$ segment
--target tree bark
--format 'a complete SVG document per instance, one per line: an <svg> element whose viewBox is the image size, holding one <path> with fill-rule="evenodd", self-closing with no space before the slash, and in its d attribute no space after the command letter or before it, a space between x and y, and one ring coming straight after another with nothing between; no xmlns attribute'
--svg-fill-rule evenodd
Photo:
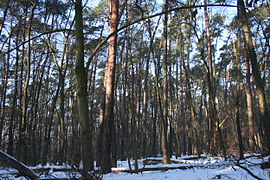
<svg viewBox="0 0 270 180"><path fill-rule="evenodd" d="M242 84L241 77L241 72L240 57L239 53L240 49L240 41L238 38L237 42L234 43L234 50L236 62L237 68L237 77L236 98L236 103L235 101L236 109L236 123L238 139L239 155L239 159L243 159L244 157L244 149L242 139L240 116L240 107L241 89L241 82Z"/></svg>
<svg viewBox="0 0 270 180"><path fill-rule="evenodd" d="M117 41L117 35L115 32L117 32L118 24L118 8L119 4L118 0L110 0L109 4L110 6L110 33L115 33L115 34L110 37L108 56L107 65L106 63L105 82L104 81L105 89L105 103L103 127L103 146L102 153L103 155L101 167L102 172L105 173L111 172L112 162L111 156L112 150L112 141L111 143L112 138L112 134L114 126L114 117L113 113L114 105L114 94L115 72L116 63Z"/></svg>
<svg viewBox="0 0 270 180"><path fill-rule="evenodd" d="M261 77L261 73L259 69L259 66L257 61L257 57L253 43L252 38L251 32L249 27L246 13L244 1L243 0L239 0L237 1L238 9L238 13L241 25L242 30L244 35L244 41L247 47L247 53L249 58L251 62L252 71L252 75L253 75L256 87L256 93L258 97L259 108L260 116L260 120L263 126L264 138L264 144L268 151L270 150L270 119L269 110L267 104L265 92L265 85L264 81Z"/></svg>
<svg viewBox="0 0 270 180"><path fill-rule="evenodd" d="M255 121L254 117L253 102L253 96L251 87L251 83L250 79L251 75L250 70L250 64L249 59L247 55L245 55L245 62L246 80L246 92L247 110L248 119L249 131L249 137L248 142L250 150L254 152L255 150L256 144L257 144L255 140Z"/></svg>
<svg viewBox="0 0 270 180"><path fill-rule="evenodd" d="M217 146L217 138L215 116L214 111L214 98L215 100L214 93L214 86L213 82L214 76L213 69L212 50L212 44L210 28L209 15L207 7L204 7L205 25L206 29L207 45L207 58L209 62L207 75L208 79L209 100L209 110L210 138L210 153L212 154L216 154ZM204 0L204 5L206 5L206 0Z"/></svg>
<svg viewBox="0 0 270 180"><path fill-rule="evenodd" d="M3 89L0 95L1 95L0 109L0 148L2 145L2 134L5 123L6 111L6 102L7 98L8 84L10 60L10 53L8 53L7 58L5 60L6 62L4 64L4 71L2 81ZM11 41L11 37L8 42L8 49L10 49Z"/></svg>
<svg viewBox="0 0 270 180"><path fill-rule="evenodd" d="M27 118L28 96L28 91L30 78L31 64L31 40L30 42L31 37L32 23L34 17L34 13L37 3L36 1L34 8L33 6L30 18L30 22L28 28L27 34L28 38L27 54L26 63L26 76L24 80L24 84L22 98L22 108L21 106L22 116L21 127L19 139L19 145L20 143L19 152L19 158L24 162L26 162L28 158L27 157L28 150L27 139L26 134L27 136ZM27 9L26 12L24 13L27 13Z"/></svg>
<svg viewBox="0 0 270 180"><path fill-rule="evenodd" d="M75 9L75 22L76 22L75 26L76 48L76 63L75 67L76 87L77 102L80 124L81 140L82 146L82 150L83 174L84 178L89 178L87 171L91 170L93 169L92 144L92 133L90 128L90 124L88 104L87 80L87 71L84 65L84 41L83 28L82 5L82 0L76 0Z"/></svg>
<svg viewBox="0 0 270 180"><path fill-rule="evenodd" d="M163 157L163 162L164 164L168 164L170 163L169 148L168 139L167 135L168 137L167 131L168 133L168 103L167 96L168 98L168 94L167 71L167 33L168 13L165 13L164 27L163 32L164 39L163 40L163 116L161 124L161 145ZM165 11L169 10L168 9L168 0L165 0Z"/></svg>
<svg viewBox="0 0 270 180"><path fill-rule="evenodd" d="M226 161L226 158L227 160L226 153L225 144L219 123L218 114L215 100L216 96L216 90L214 72L214 65L212 55L212 40L211 36L210 25L209 14L206 6L204 6L205 24L206 28L207 46L207 58L209 62L207 76L208 81L209 99L209 108L210 128L210 153L213 154L217 154L218 140L224 157ZM206 0L204 0L204 5L206 5Z"/></svg>
<svg viewBox="0 0 270 180"><path fill-rule="evenodd" d="M16 51L16 56L15 71L15 79L14 92L12 104L12 110L9 127L8 132L8 142L7 153L12 156L13 156L14 150L14 122L16 118L17 105L18 87L18 80L17 82L18 77L18 73L19 57L19 47ZM18 38L19 40L18 34L16 34L16 44L18 44Z"/></svg>

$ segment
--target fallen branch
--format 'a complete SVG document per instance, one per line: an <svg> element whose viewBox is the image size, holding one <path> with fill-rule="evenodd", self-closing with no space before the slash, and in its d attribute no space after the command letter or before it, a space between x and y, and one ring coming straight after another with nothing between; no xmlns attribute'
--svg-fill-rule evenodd
<svg viewBox="0 0 270 180"><path fill-rule="evenodd" d="M208 164L209 165L205 164L193 165L189 165L183 166L185 165L180 166L168 167L157 167L141 168L136 170L122 169L112 169L112 173L125 173L123 172L130 173L138 173L146 171L165 171L178 169L181 170L185 170L195 168L205 168L210 166L211 167L217 167L230 166L235 164L230 163L228 164L210 164L212 165ZM155 161L160 161L157 159L155 159ZM180 163L182 162L177 162ZM240 162L239 165L241 164Z"/></svg>
<svg viewBox="0 0 270 180"><path fill-rule="evenodd" d="M195 156L193 157L188 157L177 160L171 160L171 163L176 164L186 164L187 160L191 160L204 159L206 158L206 156L202 156L198 157L199 156ZM149 159L146 159L142 160L143 165L153 165L161 163L163 163L163 159L147 158Z"/></svg>
<svg viewBox="0 0 270 180"><path fill-rule="evenodd" d="M254 178L258 180L263 180L263 179L257 176L250 171L250 170L243 166L238 163L235 165L243 169L250 175Z"/></svg>
<svg viewBox="0 0 270 180"><path fill-rule="evenodd" d="M137 170L121 169L112 169L112 173L121 173L125 172L130 173L137 173L147 171L159 171L157 170L164 171L178 169L187 170L185 169L190 169L196 167L204 167L203 165L201 166L187 166L169 167L159 167L141 168ZM35 169L32 169L36 172L69 172L79 172L82 170L80 169L62 168L39 168ZM99 173L99 171L95 171L94 173Z"/></svg>
<svg viewBox="0 0 270 180"><path fill-rule="evenodd" d="M185 160L194 160L201 159L205 159L208 157L204 156L195 156L193 157L187 157L182 159Z"/></svg>
<svg viewBox="0 0 270 180"><path fill-rule="evenodd" d="M191 169L195 167L199 167L197 166L180 166L176 167L159 167L141 168L136 170L122 169L112 169L112 173L124 173L122 172L131 173L136 173L148 171L165 171L179 169L185 170L187 169Z"/></svg>
<svg viewBox="0 0 270 180"><path fill-rule="evenodd" d="M24 164L13 157L0 150L0 157L1 161L3 161L8 166L18 170L21 175L22 173L22 175L27 177L33 180L33 179L37 179L38 177L33 171Z"/></svg>
<svg viewBox="0 0 270 180"><path fill-rule="evenodd" d="M153 165L161 163L163 163L163 159L157 159L149 158L151 159L146 159L142 160L143 165ZM176 164L183 164L185 163L177 160L171 160L171 163Z"/></svg>
<svg viewBox="0 0 270 180"><path fill-rule="evenodd" d="M59 168L55 167L53 168L47 167L49 168L45 167L42 167L44 168L37 168L33 169L33 171L38 173L42 173L46 172L44 173L53 172L80 172L83 170L78 168L77 169L73 168Z"/></svg>

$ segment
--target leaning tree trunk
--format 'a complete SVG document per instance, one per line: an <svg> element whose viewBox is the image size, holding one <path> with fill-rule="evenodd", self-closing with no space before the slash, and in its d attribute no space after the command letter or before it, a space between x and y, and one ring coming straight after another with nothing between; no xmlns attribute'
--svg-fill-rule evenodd
<svg viewBox="0 0 270 180"><path fill-rule="evenodd" d="M93 169L92 144L92 136L90 128L89 112L88 105L87 79L87 71L84 65L84 41L83 28L82 5L82 0L76 0L75 9L75 22L76 22L75 26L76 46L76 60L75 71L76 83L77 103L80 123L80 127L82 147L82 157L84 176L86 179L88 176L87 171Z"/></svg>
<svg viewBox="0 0 270 180"><path fill-rule="evenodd" d="M238 0L237 2L238 8L238 13L240 21L244 36L244 41L247 47L247 53L250 60L255 84L256 86L256 93L258 97L260 115L260 119L263 126L264 138L264 144L268 151L270 150L270 119L269 110L267 106L267 104L265 92L265 84L262 78L261 79L261 74L259 68L258 62L257 61L257 57L253 43L250 28L249 28L244 2L243 0Z"/></svg>
<svg viewBox="0 0 270 180"><path fill-rule="evenodd" d="M30 179L38 179L38 176L29 168L27 166L16 159L0 150L0 161L1 159L0 163L2 161L8 166L18 170L21 174L29 178Z"/></svg>

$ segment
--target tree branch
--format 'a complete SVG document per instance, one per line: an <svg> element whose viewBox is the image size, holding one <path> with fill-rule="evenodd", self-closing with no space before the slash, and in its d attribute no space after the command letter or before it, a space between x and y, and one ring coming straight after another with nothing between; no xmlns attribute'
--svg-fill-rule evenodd
<svg viewBox="0 0 270 180"><path fill-rule="evenodd" d="M100 42L94 50L87 62L86 67L86 69L89 69L90 64L97 52L110 38L113 35L127 28L128 27L145 20L153 18L164 14L170 12L177 11L185 9L195 8L210 7L238 7L235 5L221 5L209 4L207 5L201 5L187 6L183 6L170 9L166 11L162 11L162 12L147 16L143 17L132 22L128 23L125 25L119 28L118 29L117 31L108 35L105 39Z"/></svg>
<svg viewBox="0 0 270 180"><path fill-rule="evenodd" d="M254 174L248 169L245 167L241 165L239 164L241 163L238 163L235 165L245 170L246 171L248 171L246 172L254 178L258 180L263 180L263 179L259 177Z"/></svg>
<svg viewBox="0 0 270 180"><path fill-rule="evenodd" d="M74 31L70 29L55 29L57 30L53 30L45 32L42 33L29 39L28 40L23 42L15 47L7 51L0 55L4 56L4 55L9 53L15 50L25 44L28 43L28 42L38 38L44 35L45 35L58 32L70 31Z"/></svg>

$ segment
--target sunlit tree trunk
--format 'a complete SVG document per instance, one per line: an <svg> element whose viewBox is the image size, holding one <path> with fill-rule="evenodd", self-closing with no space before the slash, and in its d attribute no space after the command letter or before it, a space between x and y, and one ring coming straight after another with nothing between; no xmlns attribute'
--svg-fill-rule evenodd
<svg viewBox="0 0 270 180"><path fill-rule="evenodd" d="M167 33L168 13L165 13L165 16L163 34L164 38L163 43L163 116L161 124L161 146L163 157L163 163L166 164L170 163L169 148L167 133L168 133L168 99L167 101L168 93L167 73ZM165 11L169 10L168 9L168 0L165 0Z"/></svg>
<svg viewBox="0 0 270 180"><path fill-rule="evenodd" d="M236 40L238 41L234 43L234 50L236 62L237 68L237 77L236 100L235 104L236 106L236 110L235 108L236 114L236 125L238 138L239 154L239 158L242 159L244 158L244 149L242 139L240 116L240 106L241 88L242 81L241 78L241 73L240 56L239 52L240 50L240 40Z"/></svg>
<svg viewBox="0 0 270 180"><path fill-rule="evenodd" d="M21 108L22 114L22 120L19 140L20 148L19 155L20 159L24 162L27 162L28 160L28 149L27 138L27 134L28 116L27 118L28 112L27 110L28 106L28 91L30 79L31 67L31 51L32 53L31 41L32 21L33 21L35 8L36 8L37 3L36 1L34 5L32 8L30 18L30 22L28 27L27 36L28 40L27 47L26 69L26 76L24 80L24 84L22 98L22 110ZM26 12L27 14L27 9Z"/></svg>
<svg viewBox="0 0 270 180"><path fill-rule="evenodd" d="M247 110L248 119L249 131L249 139L248 141L250 150L255 151L256 144L257 144L255 140L255 122L254 118L253 101L253 96L252 92L250 79L251 75L250 70L250 64L249 59L247 55L245 55L245 62L246 80L246 92Z"/></svg>
<svg viewBox="0 0 270 180"><path fill-rule="evenodd" d="M24 83L23 93L22 100L22 126L20 139L21 145L20 149L21 149L22 160L24 163L27 159L27 146L26 141L27 143L26 137L27 115L28 97L28 90L30 78L30 68L31 48L31 44L29 40L27 51L27 53L26 68L26 75ZM30 31L28 35L30 36ZM30 39L30 37L28 38Z"/></svg>
<svg viewBox="0 0 270 180"><path fill-rule="evenodd" d="M102 153L103 155L101 167L102 172L105 173L111 172L112 161L111 157L112 145L112 133L114 126L114 118L113 114L114 104L114 93L115 71L116 62L117 42L117 36L118 20L118 8L119 4L118 0L111 0L109 1L110 11L110 33L116 33L110 37L109 44L108 58L106 66L105 79L104 86L105 84L105 103L103 127L103 146Z"/></svg>
<svg viewBox="0 0 270 180"><path fill-rule="evenodd" d="M208 10L207 7L204 7L205 25L206 29L207 45L207 57L209 62L208 65L208 73L207 71L208 81L209 99L209 121L210 127L209 125L210 135L210 153L212 154L216 154L217 146L217 141L216 126L214 114L213 110L214 106L213 104L214 100L213 93L214 89L213 88L213 77L214 79L213 70L212 49L211 38L210 26ZM204 0L204 4L206 4L206 0Z"/></svg>
<svg viewBox="0 0 270 180"><path fill-rule="evenodd" d="M208 10L206 6L204 8L205 24L206 30L207 46L207 50L208 68L207 77L208 81L209 101L209 108L210 128L210 153L213 154L217 154L218 140L224 157L226 160L226 151L224 141L219 123L218 115L217 110L215 99L216 95L216 91L214 73L214 65L212 55L212 43L210 27L210 23ZM204 5L208 4L207 3L206 0L204 0Z"/></svg>
<svg viewBox="0 0 270 180"><path fill-rule="evenodd" d="M252 71L252 75L253 75L256 87L256 93L258 97L259 108L260 116L260 120L263 126L264 140L264 144L265 146L268 150L269 152L270 146L270 121L269 110L267 106L267 103L265 93L265 85L264 81L261 77L261 73L259 69L259 66L257 61L257 57L253 43L250 29L248 25L247 15L246 14L245 5L243 0L238 0L237 3L239 8L238 9L238 13L240 20L241 26L244 36L244 41L247 47L247 53L249 58L251 62Z"/></svg>

